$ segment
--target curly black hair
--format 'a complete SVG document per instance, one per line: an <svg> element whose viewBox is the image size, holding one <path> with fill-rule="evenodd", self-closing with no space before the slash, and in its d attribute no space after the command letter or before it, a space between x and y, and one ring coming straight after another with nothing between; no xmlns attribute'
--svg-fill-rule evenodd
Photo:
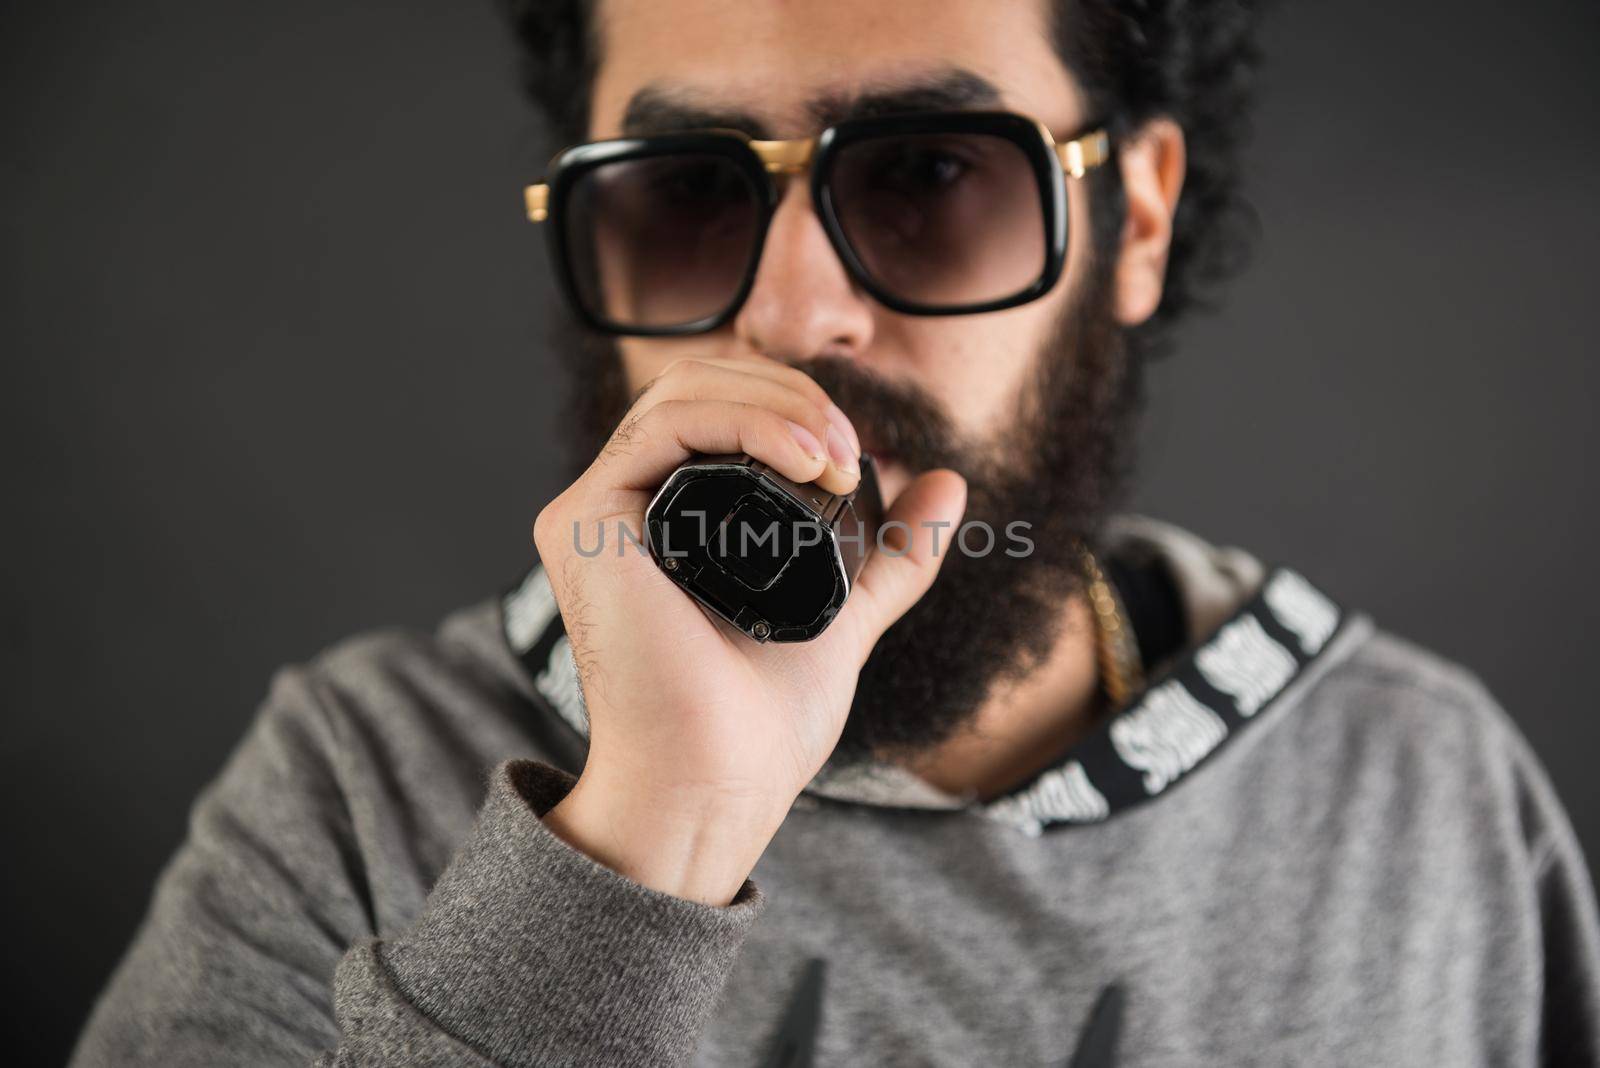
<svg viewBox="0 0 1600 1068"><path fill-rule="evenodd" d="M1107 122L1115 142L1157 115L1171 118L1184 129L1188 170L1176 215L1163 299L1154 316L1128 336L1134 352L1152 355L1168 350L1172 325L1193 308L1213 306L1221 283L1244 267L1257 230L1256 217L1241 193L1242 152L1250 133L1255 82L1260 60L1257 32L1261 4L1252 0L1047 0L1053 5L1055 48L1088 96L1090 113ZM500 0L522 46L522 84L562 144L584 140L588 123L589 91L598 61L598 44L591 18L594 0ZM1117 167L1097 170L1091 195L1097 249L1111 248L1121 229L1124 207Z"/></svg>

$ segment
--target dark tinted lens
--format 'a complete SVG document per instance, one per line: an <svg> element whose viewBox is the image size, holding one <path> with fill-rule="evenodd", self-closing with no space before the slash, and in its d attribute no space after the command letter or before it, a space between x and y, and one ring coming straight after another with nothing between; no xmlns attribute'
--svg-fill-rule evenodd
<svg viewBox="0 0 1600 1068"><path fill-rule="evenodd" d="M730 160L707 152L618 161L597 166L577 179L562 212L569 259L580 298L591 313L622 326L667 327L690 323L722 312L736 296L755 255L761 215L758 191L743 169Z"/></svg>
<svg viewBox="0 0 1600 1068"><path fill-rule="evenodd" d="M885 136L853 142L839 148L829 178L834 208L846 240L876 285L904 302L948 309L1002 300L1026 290L1043 274L1046 257L1046 232L1039 184L1027 155L1015 142L989 134L938 133Z"/></svg>

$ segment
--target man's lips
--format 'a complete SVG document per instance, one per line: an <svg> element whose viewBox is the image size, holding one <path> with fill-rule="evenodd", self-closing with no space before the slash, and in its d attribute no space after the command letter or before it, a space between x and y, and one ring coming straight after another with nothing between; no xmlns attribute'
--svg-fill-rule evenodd
<svg viewBox="0 0 1600 1068"><path fill-rule="evenodd" d="M881 497L885 506L891 506L900 493L911 482L913 473L907 469L895 453L865 443L862 450L873 458Z"/></svg>
<svg viewBox="0 0 1600 1068"><path fill-rule="evenodd" d="M897 454L892 449L888 448L880 441L869 434L862 436L862 451L873 457L874 461L881 466L898 460Z"/></svg>
<svg viewBox="0 0 1600 1068"><path fill-rule="evenodd" d="M879 467L898 462L899 458L894 452L880 448L866 446L863 451L872 458Z"/></svg>

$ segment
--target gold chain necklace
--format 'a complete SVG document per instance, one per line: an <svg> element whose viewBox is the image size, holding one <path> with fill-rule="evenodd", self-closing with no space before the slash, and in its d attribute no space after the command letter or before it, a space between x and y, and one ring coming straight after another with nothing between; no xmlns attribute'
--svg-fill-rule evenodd
<svg viewBox="0 0 1600 1068"><path fill-rule="evenodd" d="M1095 616L1097 657L1102 688L1114 707L1121 707L1136 693L1144 687L1144 672L1135 637L1119 596L1088 547L1080 544L1080 555L1086 582L1085 592Z"/></svg>

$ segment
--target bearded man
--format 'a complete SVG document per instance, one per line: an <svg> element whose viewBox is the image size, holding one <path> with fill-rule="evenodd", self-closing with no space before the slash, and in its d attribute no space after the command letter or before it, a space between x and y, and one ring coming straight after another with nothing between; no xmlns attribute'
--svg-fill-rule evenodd
<svg viewBox="0 0 1600 1068"><path fill-rule="evenodd" d="M1253 14L1240 2L904 0L570 0L511 5L534 98L570 147L525 194L529 217L548 234L564 298L561 353L575 381L575 475L534 526L540 564L504 598L455 615L435 635L363 637L279 677L253 731L196 809L190 835L79 1046L78 1064L888 1064L1595 1063L1600 1054L1600 954L1593 891L1567 819L1531 752L1473 676L1385 633L1301 576L1154 521L1119 515L1144 367L1174 344L1173 328L1239 258L1239 154L1255 57ZM874 456L888 517L838 616L813 641L758 642L701 607L647 553L586 548L609 525L637 545L653 494L682 463L723 453L748 456L791 483L848 495ZM1020 532L1022 549L970 532Z"/></svg>

